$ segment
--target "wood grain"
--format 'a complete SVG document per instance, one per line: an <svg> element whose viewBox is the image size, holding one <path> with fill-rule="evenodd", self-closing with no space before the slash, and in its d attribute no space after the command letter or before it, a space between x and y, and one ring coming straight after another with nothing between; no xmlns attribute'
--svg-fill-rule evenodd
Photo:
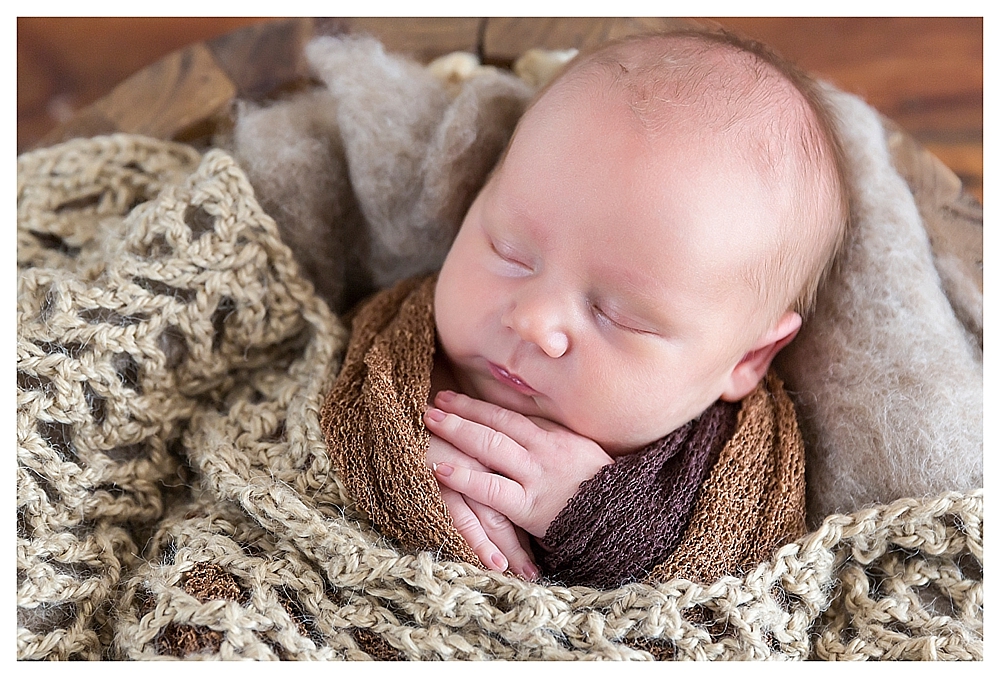
<svg viewBox="0 0 1000 678"><path fill-rule="evenodd" d="M483 40L483 52L487 60L494 63L509 64L530 48L561 49L575 48L581 50L597 45L608 40L639 33L660 31L691 24L683 19L659 18L495 18L488 21Z"/></svg>
<svg viewBox="0 0 1000 678"><path fill-rule="evenodd" d="M348 20L352 32L369 33L379 38L388 50L408 55L420 61L426 62L438 56L456 51L477 52L479 37L485 19L473 18L353 18Z"/></svg>
<svg viewBox="0 0 1000 678"><path fill-rule="evenodd" d="M17 17L17 84L18 152L36 145L45 135L60 124L67 124L84 109L135 73L178 49L249 25L263 23L261 18L231 17L200 18L180 17ZM79 128L105 131L98 120L90 126L75 123Z"/></svg>

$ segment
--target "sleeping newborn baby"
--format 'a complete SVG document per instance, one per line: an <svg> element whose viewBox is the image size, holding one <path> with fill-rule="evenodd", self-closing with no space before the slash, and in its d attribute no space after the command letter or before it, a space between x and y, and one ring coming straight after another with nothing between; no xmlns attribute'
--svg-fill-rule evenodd
<svg viewBox="0 0 1000 678"><path fill-rule="evenodd" d="M611 585L643 577L677 549L701 510L725 495L726 465L747 464L750 485L802 486L801 442L794 424L782 425L794 481L753 465L739 447L751 427L745 399L787 402L778 380L767 376L773 357L794 338L842 239L848 213L838 148L809 80L762 48L721 33L683 32L624 39L577 58L528 106L500 162L470 207L433 287L434 350L424 423L430 434L425 453L455 527L485 566L533 579L542 574L567 583ZM798 536L804 508L796 498L768 548Z"/></svg>

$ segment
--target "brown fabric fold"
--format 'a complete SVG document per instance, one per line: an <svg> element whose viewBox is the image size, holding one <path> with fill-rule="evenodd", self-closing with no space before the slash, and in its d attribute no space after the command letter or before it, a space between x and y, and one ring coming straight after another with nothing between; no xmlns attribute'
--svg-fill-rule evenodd
<svg viewBox="0 0 1000 678"><path fill-rule="evenodd" d="M585 483L549 529L545 545L552 550L542 558L543 571L567 583L606 587L646 576L654 580L683 577L708 583L723 574L735 574L761 562L780 544L805 532L804 452L792 405L778 378L771 373L740 405L717 404L696 420L633 455L622 458ZM407 280L362 302L352 318L352 333L341 371L321 411L321 425L344 486L380 531L408 551L431 550L449 558L483 566L455 527L425 458L429 435L421 420L428 399L435 347L433 297L436 274L425 278Z"/></svg>
<svg viewBox="0 0 1000 678"><path fill-rule="evenodd" d="M805 534L805 464L804 445L792 402L778 376L772 370L753 392L742 400L736 431L721 453L699 494L692 518L677 549L651 573L650 579L664 581L680 577L709 584L724 575L740 575L767 559L779 546Z"/></svg>

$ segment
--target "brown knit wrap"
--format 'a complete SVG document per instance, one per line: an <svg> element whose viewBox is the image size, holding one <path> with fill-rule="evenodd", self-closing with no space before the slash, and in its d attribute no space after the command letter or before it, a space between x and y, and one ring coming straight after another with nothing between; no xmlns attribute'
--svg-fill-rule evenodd
<svg viewBox="0 0 1000 678"><path fill-rule="evenodd" d="M358 505L386 537L396 540L406 551L437 550L445 557L482 566L480 561L455 528L436 480L424 461L430 436L421 419L428 400L435 343L433 308L435 275L422 279L409 279L372 297L358 309L352 320L352 332L342 369L320 412L320 421L333 463L338 467L341 480Z"/></svg>
<svg viewBox="0 0 1000 678"><path fill-rule="evenodd" d="M804 452L792 405L778 378L771 373L740 405L733 425L733 406L718 403L699 418L636 454L621 459L584 484L546 534L549 548L573 555L568 561L541 563L559 577L607 587L627 578L667 579L680 576L705 582L755 566L779 545L804 533ZM433 300L436 275L402 282L362 303L353 318L352 333L341 371L319 415L330 453L346 489L381 532L409 551L427 550L480 566L480 561L457 531L425 459L429 436L421 418L429 397L435 347ZM622 574L607 566L577 577L566 563L581 563L611 552L624 557ZM638 539L605 528L604 535L583 544L567 526L577 524L585 534L592 520L634 532ZM657 555L637 568L631 561L637 552ZM650 497L657 497L677 511L661 511Z"/></svg>

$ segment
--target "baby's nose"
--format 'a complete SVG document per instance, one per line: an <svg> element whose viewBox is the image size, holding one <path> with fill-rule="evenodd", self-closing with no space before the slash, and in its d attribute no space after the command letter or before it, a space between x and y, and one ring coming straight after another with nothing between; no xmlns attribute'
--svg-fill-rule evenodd
<svg viewBox="0 0 1000 678"><path fill-rule="evenodd" d="M527 303L523 301L511 308L504 319L504 323L511 328L525 341L535 344L548 356L552 358L559 358L566 354L569 349L569 336L560 319L560 315L550 305L543 303Z"/></svg>
<svg viewBox="0 0 1000 678"><path fill-rule="evenodd" d="M543 351L551 358L559 358L563 356L568 349L569 342L566 334L560 331L554 331L545 334L542 339L538 344Z"/></svg>

